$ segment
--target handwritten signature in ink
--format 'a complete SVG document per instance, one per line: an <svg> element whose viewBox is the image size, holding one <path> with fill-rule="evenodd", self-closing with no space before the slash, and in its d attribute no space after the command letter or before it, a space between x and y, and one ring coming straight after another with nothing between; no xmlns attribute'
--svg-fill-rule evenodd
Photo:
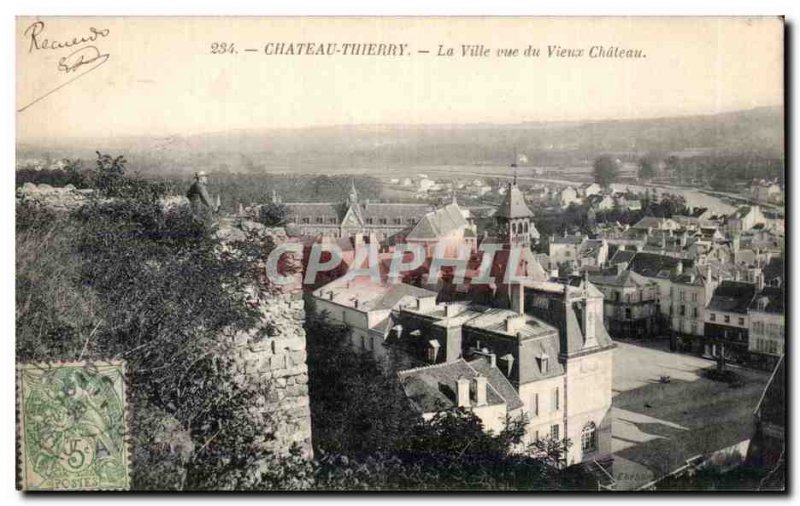
<svg viewBox="0 0 800 506"><path fill-rule="evenodd" d="M20 112L58 91L83 76L95 70L110 58L110 54L101 52L94 43L101 39L109 36L110 30L106 28L98 29L91 26L86 34L60 39L45 37L46 24L42 21L36 21L26 28L23 33L28 41L28 53L34 53L53 52L73 48L72 52L58 59L57 66L57 71L72 75L70 79L56 86L18 110Z"/></svg>

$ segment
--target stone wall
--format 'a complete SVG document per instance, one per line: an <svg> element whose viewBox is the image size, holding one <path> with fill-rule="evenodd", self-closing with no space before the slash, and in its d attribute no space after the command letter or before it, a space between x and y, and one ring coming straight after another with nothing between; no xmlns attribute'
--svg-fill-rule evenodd
<svg viewBox="0 0 800 506"><path fill-rule="evenodd" d="M236 372L235 379L239 386L253 392L252 421L264 427L264 435L256 443L278 453L287 452L295 442L307 456L311 456L311 429L308 387L308 374L304 323L305 313L302 293L292 294L270 294L257 305L262 316L259 324L248 332L240 332L233 336L233 355Z"/></svg>
<svg viewBox="0 0 800 506"><path fill-rule="evenodd" d="M72 184L61 187L54 187L47 184L41 184L37 185L29 182L24 184L16 190L16 196L19 201L35 202L57 211L70 211L84 205L93 191L92 189L78 190Z"/></svg>

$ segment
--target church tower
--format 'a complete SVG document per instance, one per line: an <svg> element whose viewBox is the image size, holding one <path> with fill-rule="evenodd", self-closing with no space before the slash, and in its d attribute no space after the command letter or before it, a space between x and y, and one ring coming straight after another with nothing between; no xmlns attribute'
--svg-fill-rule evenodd
<svg viewBox="0 0 800 506"><path fill-rule="evenodd" d="M524 196L517 186L517 179L515 174L513 182L509 183L505 197L497 212L496 216L500 230L500 234L506 248L516 248L529 249L531 244L531 234L534 229L532 221L533 214L525 202Z"/></svg>

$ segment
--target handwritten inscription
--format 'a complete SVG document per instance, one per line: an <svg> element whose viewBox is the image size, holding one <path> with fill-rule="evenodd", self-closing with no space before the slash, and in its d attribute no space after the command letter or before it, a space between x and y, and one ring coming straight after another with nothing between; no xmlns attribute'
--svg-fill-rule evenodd
<svg viewBox="0 0 800 506"><path fill-rule="evenodd" d="M110 33L110 29L97 29L93 27L88 28L89 33L84 35L67 38L63 40L51 39L44 37L45 25L44 21L38 21L33 23L25 30L24 34L29 40L29 47L28 52L44 50L55 50L66 49L94 42L101 38L107 37Z"/></svg>
<svg viewBox="0 0 800 506"><path fill-rule="evenodd" d="M18 110L20 112L63 88L83 76L95 70L109 59L110 55L101 51L98 46L99 42L110 35L110 29L91 27L77 35L72 35L53 37L46 34L46 25L44 21L36 21L27 27L23 33L28 50L28 54L34 55L41 54L54 54L59 55L56 67L57 72L70 75L67 81L54 77L53 87Z"/></svg>
<svg viewBox="0 0 800 506"><path fill-rule="evenodd" d="M58 70L68 73L73 72L80 67L91 63L98 62L98 65L106 61L110 55L106 54L101 54L96 46L87 46L74 51L66 56L59 59L58 66Z"/></svg>

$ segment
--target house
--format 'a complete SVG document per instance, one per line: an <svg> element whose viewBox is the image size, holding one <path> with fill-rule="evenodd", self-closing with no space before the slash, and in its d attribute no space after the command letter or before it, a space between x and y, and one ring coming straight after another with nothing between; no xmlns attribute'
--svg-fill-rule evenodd
<svg viewBox="0 0 800 506"><path fill-rule="evenodd" d="M548 255L550 259L550 268L554 269L563 264L571 264L576 270L579 266L579 250L586 236L579 234L569 235L565 232L562 236L551 236L549 242L549 248Z"/></svg>
<svg viewBox="0 0 800 506"><path fill-rule="evenodd" d="M699 352L704 342L706 319L706 307L717 284L717 279L708 267L695 265L685 268L683 262L678 262L671 280L670 298L671 302L670 315L674 345L679 349Z"/></svg>
<svg viewBox="0 0 800 506"><path fill-rule="evenodd" d="M563 208L567 208L571 203L580 204L581 200L578 196L578 193L576 189L570 186L567 186L558 192L558 201L559 205Z"/></svg>
<svg viewBox="0 0 800 506"><path fill-rule="evenodd" d="M629 269L646 278L658 284L659 288L659 294L657 298L660 316L666 320L670 320L673 305L671 296L672 280L672 276L678 272L682 273L684 268L690 267L694 265L694 261L653 253L637 252L629 262Z"/></svg>
<svg viewBox="0 0 800 506"><path fill-rule="evenodd" d="M350 326L351 345L356 349L372 352L376 359L387 360L387 352L385 342L392 325L392 312L404 307L427 308L435 307L438 293L407 284L397 283L374 282L366 276L349 279L343 277L333 281L313 291L311 295L315 312L326 317L330 321Z"/></svg>
<svg viewBox="0 0 800 506"><path fill-rule="evenodd" d="M756 293L756 284L727 280L720 283L715 289L706 309L704 335L705 354L715 357L722 353L726 359L741 362L747 361L749 344L749 324L748 311Z"/></svg>
<svg viewBox="0 0 800 506"><path fill-rule="evenodd" d="M594 239L584 238L579 247L577 252L578 268L595 267L599 268L604 266L608 260L609 246L607 242L603 239Z"/></svg>
<svg viewBox="0 0 800 506"><path fill-rule="evenodd" d="M604 295L604 324L610 335L625 338L640 338L652 336L656 330L659 310L658 305L659 288L657 283L631 271L614 268L605 272L589 275L590 282L598 288Z"/></svg>
<svg viewBox="0 0 800 506"><path fill-rule="evenodd" d="M460 358L456 360L404 370L397 373L401 385L412 406L428 420L438 413L458 407L471 411L481 419L485 430L491 430L497 433L503 430L507 416L515 416L521 413L523 405L515 388L488 358L479 356L468 362Z"/></svg>
<svg viewBox="0 0 800 506"><path fill-rule="evenodd" d="M751 198L757 202L770 203L781 203L783 200L783 193L780 186L774 181L762 180L754 181L751 187Z"/></svg>
<svg viewBox="0 0 800 506"><path fill-rule="evenodd" d="M679 223L672 219L668 218L662 218L649 216L645 216L635 224L631 226L633 229L651 232L654 230L676 230L680 228Z"/></svg>
<svg viewBox="0 0 800 506"><path fill-rule="evenodd" d="M454 197L451 203L432 211L426 212L405 236L404 242L411 244L418 244L422 245L428 257L433 256L438 247L447 258L457 258L459 247L464 246L474 250L476 246L477 239L475 226L468 221L469 211L460 208Z"/></svg>
<svg viewBox="0 0 800 506"><path fill-rule="evenodd" d="M528 441L550 437L557 440L568 438L574 443L565 458L567 465L588 461L608 459L611 451L610 415L611 397L611 362L614 345L602 323L602 293L585 280L579 287L546 282L517 285L510 309L491 307L465 302L405 306L398 309L395 323L387 342L415 358L416 368L400 371L405 392L425 416L457 406L475 410L487 428L498 428L504 414L525 414L529 421L527 432ZM485 398L482 393L484 379L476 381L478 375L485 377L488 385Z"/></svg>
<svg viewBox="0 0 800 506"><path fill-rule="evenodd" d="M288 216L288 224L297 227L302 235L317 235L327 237L375 236L379 240L383 240L416 224L422 215L429 211L429 206L425 204L387 203L371 203L367 201L361 202L354 184L351 184L350 193L346 202L296 203L284 203Z"/></svg>
<svg viewBox="0 0 800 506"><path fill-rule="evenodd" d="M608 211L614 209L616 204L614 199L609 195L604 195L598 193L586 197L586 202L594 209L600 211Z"/></svg>
<svg viewBox="0 0 800 506"><path fill-rule="evenodd" d="M593 195L598 195L602 194L602 187L597 183L593 182L580 188L580 192L581 196L585 197L589 197Z"/></svg>
<svg viewBox="0 0 800 506"><path fill-rule="evenodd" d="M730 236L738 235L750 230L759 225L766 225L767 221L759 205L743 206L738 209L726 217L725 224L726 233Z"/></svg>
<svg viewBox="0 0 800 506"><path fill-rule="evenodd" d="M774 368L778 360L785 352L785 293L782 288L770 287L765 287L754 297L748 309L748 350L751 355L751 361L762 367L769 369Z"/></svg>

